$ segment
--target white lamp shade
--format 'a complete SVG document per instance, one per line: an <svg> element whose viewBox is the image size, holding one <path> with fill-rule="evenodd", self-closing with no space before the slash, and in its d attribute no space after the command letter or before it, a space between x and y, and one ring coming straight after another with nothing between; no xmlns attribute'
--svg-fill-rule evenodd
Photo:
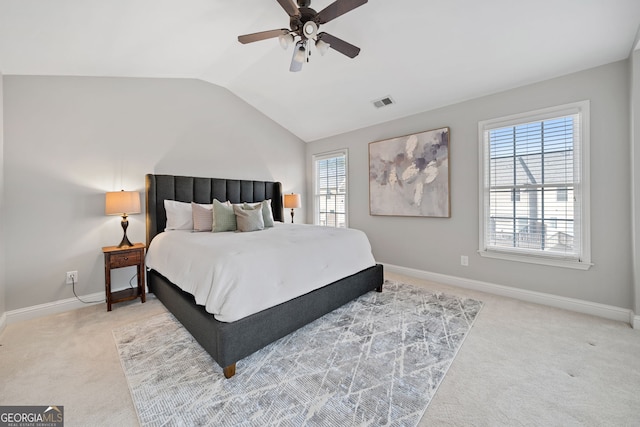
<svg viewBox="0 0 640 427"><path fill-rule="evenodd" d="M279 42L281 47L286 50L291 43L293 43L294 39L293 35L289 34L281 34L279 37Z"/></svg>
<svg viewBox="0 0 640 427"><path fill-rule="evenodd" d="M306 53L305 47L305 43L301 41L299 41L296 45L296 50L294 51L294 55L293 59L294 61L299 63L303 63L305 59Z"/></svg>
<svg viewBox="0 0 640 427"><path fill-rule="evenodd" d="M305 45L303 41L298 41L295 47L292 60L290 67L290 72L297 72L301 71L306 56Z"/></svg>
<svg viewBox="0 0 640 427"><path fill-rule="evenodd" d="M315 44L316 47L318 51L321 55L325 55L329 49L330 48L330 44L321 40L317 40Z"/></svg>
<svg viewBox="0 0 640 427"><path fill-rule="evenodd" d="M285 194L284 197L284 208L300 208L301 206L301 199L300 194L295 194L291 193L293 194Z"/></svg>
<svg viewBox="0 0 640 427"><path fill-rule="evenodd" d="M131 191L126 191L113 192L107 192L105 199L105 214L108 215L139 214L141 210L140 196L139 192Z"/></svg>

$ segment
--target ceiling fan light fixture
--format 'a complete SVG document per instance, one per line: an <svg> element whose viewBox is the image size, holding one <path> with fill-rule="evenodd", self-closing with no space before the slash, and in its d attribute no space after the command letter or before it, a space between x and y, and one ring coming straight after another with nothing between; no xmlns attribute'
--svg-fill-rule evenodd
<svg viewBox="0 0 640 427"><path fill-rule="evenodd" d="M292 42L293 44L294 39L293 35L289 33L285 34L281 34L279 37L278 36L280 45L285 51Z"/></svg>
<svg viewBox="0 0 640 427"><path fill-rule="evenodd" d="M294 58L293 59L297 62L303 63L305 59L306 55L306 51L304 42L303 41L299 41L296 45L296 50L294 54Z"/></svg>
<svg viewBox="0 0 640 427"><path fill-rule="evenodd" d="M318 28L317 24L313 21L307 21L303 26L303 34L305 38L309 39L313 39L315 38L317 34Z"/></svg>
<svg viewBox="0 0 640 427"><path fill-rule="evenodd" d="M278 38L282 48L286 50L290 44L295 44L290 71L301 71L303 63L309 60L311 53L311 40L313 40L319 53L324 56L329 48L330 48L350 58L355 58L360 52L360 48L330 34L323 32L318 33L319 27L367 3L369 0L335 0L319 12L310 8L311 0L276 0L289 17L289 29L285 28L257 32L238 36L238 41L243 44L251 43L267 39Z"/></svg>
<svg viewBox="0 0 640 427"><path fill-rule="evenodd" d="M330 44L319 39L315 42L315 45L320 55L325 55L329 49L330 48Z"/></svg>
<svg viewBox="0 0 640 427"><path fill-rule="evenodd" d="M304 41L301 40L296 43L296 47L295 47L291 64L290 69L291 72L297 72L302 70L302 66L306 59L306 50Z"/></svg>

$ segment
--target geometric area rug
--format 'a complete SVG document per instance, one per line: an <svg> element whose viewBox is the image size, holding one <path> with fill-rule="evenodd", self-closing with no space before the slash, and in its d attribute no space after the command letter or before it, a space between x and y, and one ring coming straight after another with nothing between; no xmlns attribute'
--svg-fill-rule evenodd
<svg viewBox="0 0 640 427"><path fill-rule="evenodd" d="M166 313L114 330L113 334L141 426L415 426L419 422L481 309L483 302L429 292L423 288L386 280L382 293L370 292L258 351L237 363L237 374L226 380L220 367L171 314Z"/></svg>

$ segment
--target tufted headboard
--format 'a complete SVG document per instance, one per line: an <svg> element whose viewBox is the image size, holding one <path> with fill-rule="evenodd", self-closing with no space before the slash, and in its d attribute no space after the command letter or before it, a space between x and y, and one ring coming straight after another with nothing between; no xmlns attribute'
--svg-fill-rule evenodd
<svg viewBox="0 0 640 427"><path fill-rule="evenodd" d="M147 246L156 235L164 230L166 225L166 215L164 207L164 200L168 199L177 201L210 204L214 198L223 201L229 200L233 203L239 203L246 202L250 203L271 199L273 215L276 221L283 221L282 191L281 182L240 180L164 175L147 174L145 178L146 228L146 242Z"/></svg>

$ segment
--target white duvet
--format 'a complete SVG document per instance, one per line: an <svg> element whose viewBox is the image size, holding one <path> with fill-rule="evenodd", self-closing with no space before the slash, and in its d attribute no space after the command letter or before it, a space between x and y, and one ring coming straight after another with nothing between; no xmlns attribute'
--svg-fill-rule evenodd
<svg viewBox="0 0 640 427"><path fill-rule="evenodd" d="M197 304L202 305L220 321L231 322L302 295L342 278L356 273L375 264L368 237L360 230L306 225L276 223L275 227L253 232L211 232L169 231L158 234L151 243L146 256L147 268L154 269L185 291L193 295Z"/></svg>

